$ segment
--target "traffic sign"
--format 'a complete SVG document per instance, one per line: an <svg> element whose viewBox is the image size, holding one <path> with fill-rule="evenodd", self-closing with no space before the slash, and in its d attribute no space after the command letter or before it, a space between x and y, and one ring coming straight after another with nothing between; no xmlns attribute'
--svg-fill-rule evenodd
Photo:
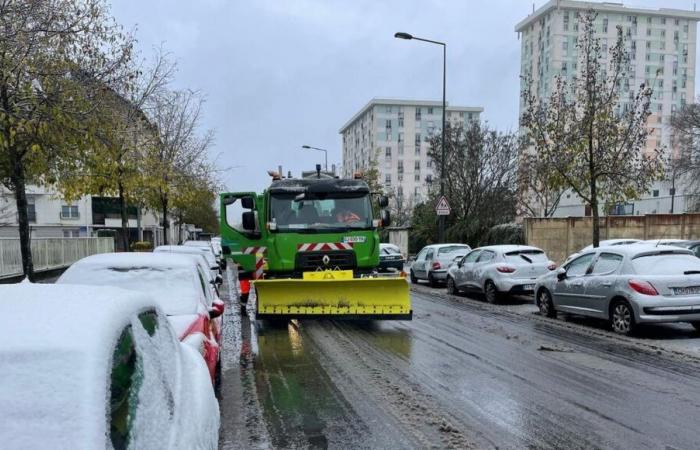
<svg viewBox="0 0 700 450"><path fill-rule="evenodd" d="M436 214L440 216L443 215L445 216L450 215L451 211L449 204L445 196L442 196L438 201L436 205Z"/></svg>

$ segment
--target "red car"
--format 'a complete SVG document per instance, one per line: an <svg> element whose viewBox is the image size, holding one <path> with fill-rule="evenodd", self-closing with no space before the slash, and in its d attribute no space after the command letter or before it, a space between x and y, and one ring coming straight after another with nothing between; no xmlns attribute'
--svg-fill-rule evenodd
<svg viewBox="0 0 700 450"><path fill-rule="evenodd" d="M216 297L209 280L195 260L186 255L159 253L114 253L89 256L76 262L56 281L60 284L72 284L113 286L149 294L158 304L168 318L180 340L198 348L208 367L213 383L216 383L220 355L221 331L221 316L224 310L224 303Z"/></svg>

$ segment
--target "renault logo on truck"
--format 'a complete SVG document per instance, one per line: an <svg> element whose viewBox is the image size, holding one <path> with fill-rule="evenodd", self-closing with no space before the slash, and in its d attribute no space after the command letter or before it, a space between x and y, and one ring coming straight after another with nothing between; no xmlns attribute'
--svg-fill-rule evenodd
<svg viewBox="0 0 700 450"><path fill-rule="evenodd" d="M322 259L322 262L325 264L323 265L328 265L330 262L330 257L328 255L324 255Z"/></svg>

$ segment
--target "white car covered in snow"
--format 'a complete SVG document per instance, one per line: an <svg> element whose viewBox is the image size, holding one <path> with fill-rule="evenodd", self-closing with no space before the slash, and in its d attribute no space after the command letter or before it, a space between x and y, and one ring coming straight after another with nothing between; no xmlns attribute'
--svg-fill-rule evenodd
<svg viewBox="0 0 700 450"><path fill-rule="evenodd" d="M190 255L196 257L200 265L209 275L209 281L214 280L216 284L220 284L223 282L223 278L217 269L215 270L210 270L208 261L203 251L199 248L190 246L178 245L162 245L157 247L152 251L155 253L170 253Z"/></svg>
<svg viewBox="0 0 700 450"><path fill-rule="evenodd" d="M156 302L143 294L115 288L22 283L14 285L0 285L0 447L7 449L123 449L128 448L217 449L220 415L206 366L194 348L178 341Z"/></svg>
<svg viewBox="0 0 700 450"><path fill-rule="evenodd" d="M221 335L221 318L224 308L224 303L212 294L207 276L192 257L185 255L158 253L110 253L90 256L77 261L58 278L57 284L77 284L118 287L149 294L167 315L179 339L196 342L209 368L214 384L218 376Z"/></svg>

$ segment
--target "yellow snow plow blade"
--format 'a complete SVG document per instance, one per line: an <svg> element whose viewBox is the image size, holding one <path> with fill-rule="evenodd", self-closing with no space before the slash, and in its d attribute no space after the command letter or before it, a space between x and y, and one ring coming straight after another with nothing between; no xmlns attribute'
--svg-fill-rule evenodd
<svg viewBox="0 0 700 450"><path fill-rule="evenodd" d="M320 271L304 273L304 279L284 279L258 280L254 282L257 298L257 319L319 318L350 319L380 319L411 320L412 314L408 284L405 278L397 276L384 276L361 278L353 278L352 271Z"/></svg>

